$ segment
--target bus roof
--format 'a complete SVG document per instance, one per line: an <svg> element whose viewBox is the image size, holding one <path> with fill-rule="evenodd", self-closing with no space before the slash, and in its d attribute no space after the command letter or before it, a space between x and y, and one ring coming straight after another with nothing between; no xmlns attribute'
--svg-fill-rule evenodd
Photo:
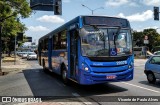
<svg viewBox="0 0 160 105"><path fill-rule="evenodd" d="M81 15L79 16L78 16L68 22L67 22L61 26L52 31L45 35L40 38L39 41L42 40L43 40L43 39L48 37L49 39L49 36L53 34L53 33L57 33L65 29L68 29L66 28L70 25L74 25L73 24L80 21L80 19L82 19L84 17L97 17L108 18L119 19L127 21L125 22L128 23L129 27L130 27L128 20L124 18L115 17L103 16L89 15ZM82 26L82 25L81 24L81 26Z"/></svg>

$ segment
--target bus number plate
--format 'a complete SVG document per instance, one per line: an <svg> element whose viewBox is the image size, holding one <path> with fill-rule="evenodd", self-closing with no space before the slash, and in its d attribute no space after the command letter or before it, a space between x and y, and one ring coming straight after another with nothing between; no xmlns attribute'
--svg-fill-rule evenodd
<svg viewBox="0 0 160 105"><path fill-rule="evenodd" d="M106 79L115 79L117 77L114 75L109 75L111 76L106 76Z"/></svg>

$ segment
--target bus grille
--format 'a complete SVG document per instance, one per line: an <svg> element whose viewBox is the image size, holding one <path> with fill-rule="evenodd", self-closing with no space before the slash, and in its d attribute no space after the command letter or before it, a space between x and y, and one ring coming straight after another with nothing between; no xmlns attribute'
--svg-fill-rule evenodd
<svg viewBox="0 0 160 105"><path fill-rule="evenodd" d="M128 65L123 65L119 66L112 66L114 67L110 66L91 66L92 70L93 73L102 74L113 73L117 73L126 72L124 71L128 70Z"/></svg>
<svg viewBox="0 0 160 105"><path fill-rule="evenodd" d="M118 77L114 80L116 81L125 79L132 75L132 71L127 71L129 72L125 72L121 74L117 74L116 76ZM106 76L98 75L94 75L93 77L92 75L92 80L94 81L98 81L96 82L101 81L114 81L112 79L110 80L106 79Z"/></svg>
<svg viewBox="0 0 160 105"><path fill-rule="evenodd" d="M101 74L108 74L113 73L111 74L115 73L118 73L126 71L127 70L121 70L119 71L109 71L101 72L93 71L94 73Z"/></svg>

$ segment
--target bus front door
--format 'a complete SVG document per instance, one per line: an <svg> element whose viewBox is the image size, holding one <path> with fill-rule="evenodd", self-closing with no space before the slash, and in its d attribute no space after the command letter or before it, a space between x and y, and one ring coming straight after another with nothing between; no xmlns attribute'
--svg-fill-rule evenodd
<svg viewBox="0 0 160 105"><path fill-rule="evenodd" d="M70 75L72 79L76 79L76 70L78 63L78 39L77 35L78 37L78 32L75 30L74 30L70 32Z"/></svg>

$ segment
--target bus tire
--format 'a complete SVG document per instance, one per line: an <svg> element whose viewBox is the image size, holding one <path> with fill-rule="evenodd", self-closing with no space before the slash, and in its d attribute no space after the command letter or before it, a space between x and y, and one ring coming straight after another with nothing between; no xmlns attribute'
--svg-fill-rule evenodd
<svg viewBox="0 0 160 105"><path fill-rule="evenodd" d="M46 70L44 59L43 60L43 71L46 72L47 72L47 68Z"/></svg>
<svg viewBox="0 0 160 105"><path fill-rule="evenodd" d="M61 66L61 73L62 79L64 84L68 84L69 82L69 80L67 78L67 71L65 67L63 66Z"/></svg>
<svg viewBox="0 0 160 105"><path fill-rule="evenodd" d="M153 73L152 72L148 72L147 75L147 79L149 83L154 84L156 81L156 79Z"/></svg>

